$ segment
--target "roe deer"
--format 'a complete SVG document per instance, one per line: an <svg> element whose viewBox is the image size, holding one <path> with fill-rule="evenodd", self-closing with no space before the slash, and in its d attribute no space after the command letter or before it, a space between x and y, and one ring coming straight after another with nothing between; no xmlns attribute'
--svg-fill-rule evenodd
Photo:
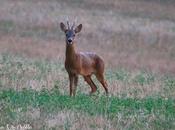
<svg viewBox="0 0 175 130"><path fill-rule="evenodd" d="M74 43L75 45L74 37L75 39L75 34L80 32L82 28L82 24L78 25L74 30L74 24L70 27L69 22L67 22L68 27L65 26L61 21L60 26L61 30L65 33L66 37L66 52L65 67L67 71L69 76L70 86L70 96L75 96L77 84L78 82L78 75L82 75L87 83L89 84L91 88L91 92L89 93L93 93L96 92L97 88L91 78L91 75L94 74L98 80L102 85L104 88L106 92L107 95L108 93L108 91L107 84L104 78L104 62L99 56L94 53L90 52L76 52Z"/></svg>

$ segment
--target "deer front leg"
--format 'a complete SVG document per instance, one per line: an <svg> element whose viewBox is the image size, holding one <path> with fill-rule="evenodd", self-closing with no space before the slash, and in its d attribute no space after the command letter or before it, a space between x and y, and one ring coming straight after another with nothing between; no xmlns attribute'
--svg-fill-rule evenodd
<svg viewBox="0 0 175 130"><path fill-rule="evenodd" d="M69 82L70 92L70 96L74 95L73 94L73 85L74 79L74 75L70 74L69 75Z"/></svg>
<svg viewBox="0 0 175 130"><path fill-rule="evenodd" d="M75 97L77 87L78 81L78 75L75 75L74 79L74 83L73 94Z"/></svg>

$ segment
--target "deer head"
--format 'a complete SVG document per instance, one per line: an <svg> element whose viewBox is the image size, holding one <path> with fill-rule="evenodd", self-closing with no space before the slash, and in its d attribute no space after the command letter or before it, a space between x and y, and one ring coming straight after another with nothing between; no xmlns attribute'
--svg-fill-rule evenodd
<svg viewBox="0 0 175 130"><path fill-rule="evenodd" d="M60 25L61 30L65 33L66 39L66 43L69 44L75 43L73 42L75 37L76 33L79 33L80 32L82 28L82 24L79 24L74 30L75 23L73 23L73 24L70 28L70 25L68 21L67 24L68 27L66 27L64 23L61 22Z"/></svg>

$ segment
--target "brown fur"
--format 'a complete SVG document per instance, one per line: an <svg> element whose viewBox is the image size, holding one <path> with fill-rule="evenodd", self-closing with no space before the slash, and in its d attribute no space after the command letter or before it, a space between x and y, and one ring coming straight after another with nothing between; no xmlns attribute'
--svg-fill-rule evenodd
<svg viewBox="0 0 175 130"><path fill-rule="evenodd" d="M108 93L107 84L105 80L104 79L104 62L99 56L94 53L88 52L81 52L77 53L75 50L75 44L73 40L71 44L68 43L67 38L66 41L66 54L65 67L67 71L69 76L70 86L70 96L74 95L75 97L76 88L78 81L78 75L82 75L87 83L90 85L91 89L91 93L92 93L96 92L97 88L93 81L92 82L91 76L92 74L96 74L95 75L104 88L106 92L107 93ZM66 29L64 24L62 23L61 22L60 26L63 31L67 32L69 28L68 26L68 29ZM82 24L81 27L79 25L75 30L75 31L80 32L80 31L82 27Z"/></svg>

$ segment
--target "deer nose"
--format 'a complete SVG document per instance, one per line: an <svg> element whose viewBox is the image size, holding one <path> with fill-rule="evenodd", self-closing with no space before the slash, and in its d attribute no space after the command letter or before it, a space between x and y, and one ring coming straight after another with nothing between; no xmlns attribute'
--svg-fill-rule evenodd
<svg viewBox="0 0 175 130"><path fill-rule="evenodd" d="M68 39L68 42L71 43L72 41L72 39Z"/></svg>

